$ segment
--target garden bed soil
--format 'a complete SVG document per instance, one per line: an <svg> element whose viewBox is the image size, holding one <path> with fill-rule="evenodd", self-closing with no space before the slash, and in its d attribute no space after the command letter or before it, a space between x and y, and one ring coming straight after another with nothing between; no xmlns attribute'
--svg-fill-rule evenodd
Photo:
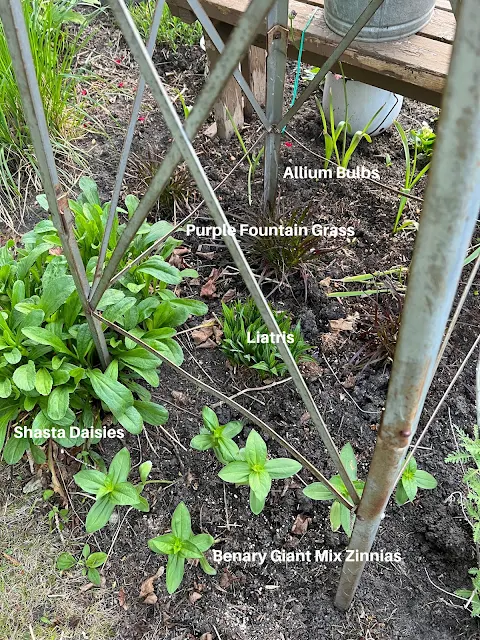
<svg viewBox="0 0 480 640"><path fill-rule="evenodd" d="M416 454L419 467L433 473L439 482L434 491L420 491L416 501L400 508L391 500L373 549L401 553L401 562L368 562L351 610L344 614L332 606L341 568L340 563L216 563L217 577L205 576L199 567L187 566L184 583L172 597L167 594L163 577L156 582L157 604L145 605L139 597L140 585L166 561L149 550L146 541L167 531L173 510L182 499L191 511L194 532L210 532L222 551L323 550L344 551L348 537L330 530L327 504L305 498L300 480L275 481L264 511L256 517L249 511L247 489L224 484L217 476L220 466L211 453L190 450L189 441L199 431L201 407L217 402L162 365L159 389L151 389L155 399L166 406L171 414L165 428L182 447L158 429L148 427L148 438L126 435L134 466L149 458L153 463L152 478L172 480L172 485L149 485L144 493L152 506L149 514L132 511L93 536L91 542L104 551L116 540L105 574L106 583L124 609L117 637L123 640L163 638L171 640L319 640L341 638L347 640L480 639L480 626L452 593L469 585L468 569L476 564L471 529L461 510L462 469L444 463L444 457L456 449L453 426L470 430L475 421L474 364L469 363ZM396 296L387 294L372 298L328 298L326 294L341 286L333 279L410 264L415 232L390 233L398 206L398 196L361 180L298 181L280 179L280 206L289 211L309 204L309 223L355 227L355 242L325 239L324 247L336 246L333 252L322 254L304 277L295 272L280 289L266 281L264 289L275 308L289 310L301 324L317 364L304 367L308 386L338 446L350 441L359 460L359 478L366 478L388 385L390 362L356 367L351 362L360 349L371 349L365 331L371 329L376 300L384 308L395 303ZM335 471L291 381L271 388L248 392L238 399L302 452L327 476ZM216 283L215 298L204 299L209 305L208 318L221 312L220 299L233 288L240 300L248 295L222 242L184 237L191 251L183 259L200 273L199 282L186 285L181 295L198 296L214 267L223 272ZM185 353L184 369L229 395L263 384L251 372L230 367L220 349L197 348L188 332L179 337ZM448 347L427 400L421 424L425 424L477 334L480 316L476 297L469 295L459 324ZM192 104L203 82L204 54L197 46L172 54L159 49L154 58L162 79L184 92L187 104ZM111 106L109 120L124 128L137 77L119 40L119 49L108 48L104 30L98 36L96 67L109 63L109 83L124 84ZM369 144L361 143L352 164L378 168L382 182L396 188L401 187L404 164L400 140L394 128ZM234 221L252 221L260 209L262 185L259 171L254 184L253 207L249 207L246 194L246 163L216 192L227 215ZM91 171L105 198L109 199L123 137L86 136L82 144L89 149ZM242 155L237 139L218 141L200 133L194 145L212 185L217 185ZM139 122L133 151L140 156L150 148L162 158L171 136L148 95L144 121ZM308 105L296 116L288 131L309 149L322 153L321 124L315 105ZM408 100L399 119L408 130L434 118L437 110ZM282 167L297 165L321 168L321 162L292 140L292 146L282 146ZM107 440L99 448L108 462L125 443ZM78 469L70 458L59 453L59 464L67 478ZM240 418L224 405L217 409L221 423ZM255 139L258 122L248 123L243 133L247 144ZM331 320L351 319L351 330L334 331ZM265 436L271 456L287 455L276 442ZM73 499L79 516L87 513L77 494ZM129 190L134 189L139 177L130 171ZM418 220L417 206L412 205L407 217ZM295 525L307 518L308 525L302 533ZM238 441L243 444L251 425L246 426ZM200 201L192 186L189 203ZM391 155L393 167L385 167L385 154ZM202 210L203 224L209 225L207 210ZM312 480L304 470L299 474L306 483ZM153 215L173 217L164 209ZM194 318L186 327L202 323ZM112 60L121 57L125 68ZM260 275L261 264L252 265Z"/></svg>

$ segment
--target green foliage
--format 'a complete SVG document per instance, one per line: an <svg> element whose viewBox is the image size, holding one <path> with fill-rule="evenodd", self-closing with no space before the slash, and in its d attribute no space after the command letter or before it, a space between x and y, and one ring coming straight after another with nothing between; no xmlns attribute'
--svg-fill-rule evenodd
<svg viewBox="0 0 480 640"><path fill-rule="evenodd" d="M437 487L437 482L433 475L425 471L417 469L416 459L412 457L409 462L397 486L395 494L395 500L398 505L401 506L408 502L412 502L415 498L419 489L433 489Z"/></svg>
<svg viewBox="0 0 480 640"><path fill-rule="evenodd" d="M463 477L467 490L467 494L465 502L466 513L473 530L473 539L478 551L478 546L480 542L480 438L478 425L473 426L473 438L461 429L457 429L459 440L459 450L446 457L445 461L451 463L459 463L468 467ZM470 568L469 573L472 577L472 590L456 590L456 595L470 600L472 617L480 617L480 568Z"/></svg>
<svg viewBox="0 0 480 640"><path fill-rule="evenodd" d="M55 151L66 157L73 151L69 141L79 136L80 128L84 114L76 96L76 87L80 76L75 71L75 58L89 41L84 30L93 14L88 17L75 11L77 5L99 5L93 0L22 0L23 7L35 68L51 141ZM23 194L21 187L26 177L36 180L38 168L23 110L20 95L3 29L0 21L0 187L1 199L6 208L11 208L15 199ZM77 25L74 30L68 27L73 24Z"/></svg>
<svg viewBox="0 0 480 640"><path fill-rule="evenodd" d="M83 548L81 557L78 559L68 552L61 553L56 562L56 568L61 571L64 571L72 568L77 567L82 569L82 574L86 576L90 582L96 586L100 586L101 582L101 578L98 569L99 567L103 566L107 559L107 554L103 552L97 552L91 553L90 545L86 544Z"/></svg>
<svg viewBox="0 0 480 640"><path fill-rule="evenodd" d="M330 522L332 531L338 531L341 527L347 535L351 535L353 525L355 517L349 509L338 501L333 494L326 486L319 482L315 482L304 488L303 493L308 497L314 500L334 500L330 508ZM359 494L362 495L365 482L357 479L357 464L352 445L348 442L341 450L340 457L354 486ZM342 479L338 474L329 479L331 483L346 499L351 499Z"/></svg>
<svg viewBox="0 0 480 640"><path fill-rule="evenodd" d="M395 121L394 123L401 138L405 159L405 176L404 185L401 189L402 193L409 194L422 177L424 177L428 171L432 162L428 162L421 170L417 171L417 163L419 159L419 150L427 157L423 148L421 140L417 143L419 133L412 131L414 142L414 146L413 159L411 156L408 137L405 131L399 122ZM395 233L410 226L417 226L414 222L410 220L405 221L401 226L400 221L408 199L406 196L401 196L399 207L393 229L394 234ZM428 144L424 136L423 142L428 148Z"/></svg>
<svg viewBox="0 0 480 640"><path fill-rule="evenodd" d="M96 470L83 470L74 475L75 482L83 491L95 495L95 502L89 511L86 520L86 532L91 533L97 531L106 525L116 506L129 505L142 512L149 512L148 502L140 495L145 485L143 478L139 486L135 486L128 481L131 466L130 455L127 448L123 448L114 457L106 474Z"/></svg>
<svg viewBox="0 0 480 640"><path fill-rule="evenodd" d="M179 45L194 45L199 43L202 33L201 26L197 21L192 24L188 24L184 22L179 18L172 16L171 12L167 4L165 4L156 42L161 45L168 45L172 50L176 52ZM142 0L144 1L131 3L129 9L136 26L143 39L146 40L150 32L156 4L155 0Z"/></svg>
<svg viewBox="0 0 480 640"><path fill-rule="evenodd" d="M150 401L152 395L136 381L141 378L154 387L159 385L157 370L162 361L132 341L107 329L105 333L112 360L107 370L102 373L98 356L55 229L50 220L43 220L24 236L22 249L9 240L0 252L0 451L7 438L9 424L21 416L22 427L34 430L25 437L10 437L5 444L3 459L10 464L18 462L28 448L37 463L46 461L42 446L50 437L41 435L47 430L61 447L79 446L88 440L90 444L99 442L98 434L81 435L88 429L101 427L106 413L112 413L116 422L132 433L139 434L145 422L155 426L163 425L169 417L165 408ZM152 256L128 272L102 297L99 306L106 318L115 321L177 364L183 361L182 349L174 339L176 326L184 323L190 315L204 315L207 310L206 304L194 300L178 298L168 287L196 274L193 270L180 271L166 261L179 241L168 239L157 255ZM92 280L110 203L101 206L97 188L92 180L82 177L80 184L82 192L77 201L69 201L75 216L76 232L82 257L87 267L88 277ZM136 257L171 228L169 223L160 221L154 224L144 223L131 246L125 261ZM126 196L126 214L132 215L139 201L132 196ZM115 245L124 227L117 217L111 234Z"/></svg>
<svg viewBox="0 0 480 640"><path fill-rule="evenodd" d="M238 459L227 464L218 474L222 480L239 485L248 485L250 489L250 508L256 516L263 511L266 499L270 491L272 480L288 478L299 472L301 468L301 464L295 460L285 458L267 459L267 446L263 439L256 431L252 430L249 435L244 449L240 450Z"/></svg>
<svg viewBox="0 0 480 640"><path fill-rule="evenodd" d="M193 534L191 527L191 519L190 514L185 504L181 501L174 511L171 522L171 533L156 537L148 541L149 548L156 553L168 556L166 572L166 584L168 593L171 594L177 590L183 580L184 574L185 558L198 559L202 570L209 575L215 575L216 571L208 562L204 554L215 542L214 538L208 534Z"/></svg>
<svg viewBox="0 0 480 640"><path fill-rule="evenodd" d="M346 87L345 78L343 78L345 95L345 120L339 122L336 127L331 91L330 95L329 112L328 116L329 120L327 124L327 116L324 111L321 103L317 97L316 102L322 121L323 127L323 134L325 145L325 157L324 168L327 169L333 154L335 155L337 165L346 169L350 162L352 156L363 138L370 143L372 142L371 138L367 131L371 124L383 108L383 106L377 111L366 125L362 131L356 131L352 137L347 149L347 134L351 132L351 128L348 118L348 103L346 93Z"/></svg>
<svg viewBox="0 0 480 640"><path fill-rule="evenodd" d="M200 433L191 440L190 445L194 450L204 451L212 448L218 460L223 464L227 464L237 459L239 455L239 449L233 438L241 432L243 428L243 424L238 421L229 422L225 425L220 425L217 416L214 411L207 406L204 406L202 412L204 427L201 428Z"/></svg>
<svg viewBox="0 0 480 640"><path fill-rule="evenodd" d="M223 304L223 319L222 323L224 335L221 345L221 349L232 363L246 366L257 371L261 379L270 376L282 376L287 372L287 368L281 359L277 346L269 342L263 343L249 342L249 338L253 341L257 334L269 334L269 330L264 323L254 301L250 299L245 303L237 302L232 305ZM299 322L292 330L291 319L286 312L272 311L282 333L293 335L293 342L288 346L297 363L314 360L307 353L310 347L303 339Z"/></svg>
<svg viewBox="0 0 480 640"><path fill-rule="evenodd" d="M419 160L429 159L433 154L434 147L436 139L436 134L425 122L419 130L410 130L409 136L413 146L417 148Z"/></svg>
<svg viewBox="0 0 480 640"><path fill-rule="evenodd" d="M471 617L480 617L480 568L474 568L469 569L468 573L472 576L472 590L464 589L455 590L455 593L458 597L466 599L470 602L471 608Z"/></svg>
<svg viewBox="0 0 480 640"><path fill-rule="evenodd" d="M228 117L230 121L246 160L247 160L249 167L247 178L247 192L249 205L252 206L252 183L259 164L264 153L265 148L261 147L257 153L250 155L245 144L245 143L236 123L228 109L226 109Z"/></svg>
<svg viewBox="0 0 480 640"><path fill-rule="evenodd" d="M281 229L290 228L304 228L308 230L308 222L309 206L302 208L297 208L287 212L282 212L268 209L264 211L255 218L255 225L260 228L273 228L271 235L258 235L251 238L252 251L256 259L260 260L261 264L272 270L278 278L283 278L290 273L299 270L305 276L309 264L317 262L324 254L335 251L336 247L324 248L322 237L310 233L300 234L290 236L282 233Z"/></svg>

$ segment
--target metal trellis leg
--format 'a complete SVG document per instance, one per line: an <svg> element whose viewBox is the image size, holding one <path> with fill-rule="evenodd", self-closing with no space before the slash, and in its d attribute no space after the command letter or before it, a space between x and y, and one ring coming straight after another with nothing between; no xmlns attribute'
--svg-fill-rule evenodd
<svg viewBox="0 0 480 640"><path fill-rule="evenodd" d="M64 253L69 265L88 324L103 367L107 366L110 360L107 346L100 322L91 315L88 303L89 285L84 266L73 231L73 218L68 205L68 201L60 186L46 120L36 74L22 7L22 3L5 0L0 0L0 15L20 92L26 120L28 125L50 211L61 241Z"/></svg>
<svg viewBox="0 0 480 640"><path fill-rule="evenodd" d="M476 0L462 0L452 58L445 93L436 146L412 263L402 321L389 386L386 405L366 484L358 511L349 549L365 554L371 550L384 510L391 495L405 454L415 432L435 369L435 363L457 288L464 260L477 220L480 203L480 66L478 62L480 50L480 17ZM336 598L336 605L345 611L351 603L365 565L365 555L344 564Z"/></svg>
<svg viewBox="0 0 480 640"><path fill-rule="evenodd" d="M267 49L268 53L266 64L267 81L266 114L270 126L275 125L281 120L283 111L284 89L288 40L288 0L278 0L267 16ZM277 193L280 145L281 139L281 132L278 128L267 134L265 144L264 185L264 206L271 209L274 207Z"/></svg>

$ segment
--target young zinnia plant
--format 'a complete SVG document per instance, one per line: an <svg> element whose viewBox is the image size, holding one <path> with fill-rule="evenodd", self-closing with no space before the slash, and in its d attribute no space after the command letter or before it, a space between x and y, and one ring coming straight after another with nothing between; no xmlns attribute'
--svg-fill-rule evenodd
<svg viewBox="0 0 480 640"><path fill-rule="evenodd" d="M416 459L412 457L403 473L400 481L397 486L395 494L395 500L398 505L401 506L410 501L410 502L414 500L417 494L419 488L424 489L433 489L437 487L437 482L433 475L425 471L417 469Z"/></svg>
<svg viewBox="0 0 480 640"><path fill-rule="evenodd" d="M147 500L140 495L144 487L148 473L142 469L141 476L141 484L137 487L127 481L131 466L130 455L128 449L124 448L116 454L111 463L107 475L97 470L83 470L74 475L75 482L82 490L95 495L96 499L87 516L85 525L87 533L93 533L106 525L116 506L127 505L144 512L149 512L149 506Z"/></svg>
<svg viewBox="0 0 480 640"><path fill-rule="evenodd" d="M349 537L351 535L354 518L350 510L338 501L330 490L320 482L315 482L304 488L303 493L312 500L332 500L334 501L330 508L330 522L332 531L338 531L341 527ZM340 457L346 468L348 474L359 494L362 494L365 482L357 479L357 464L352 445L348 442L342 449L340 453ZM348 491L340 475L335 475L330 480L331 484L346 498L350 498Z"/></svg>
<svg viewBox="0 0 480 640"><path fill-rule="evenodd" d="M243 428L243 424L239 421L233 421L224 425L220 425L218 418L214 411L206 405L202 411L202 416L204 425L201 429L199 434L192 439L190 445L194 449L200 451L213 450L218 460L223 464L227 464L237 459L239 455L239 448L232 438L239 434Z"/></svg>
<svg viewBox="0 0 480 640"><path fill-rule="evenodd" d="M171 522L171 533L154 538L148 541L149 548L156 553L167 555L166 582L168 594L174 593L180 585L184 576L185 562L186 558L198 559L202 570L209 575L215 575L216 571L207 561L204 554L215 542L214 538L208 534L193 534L191 527L191 519L189 511L185 504L181 501L174 511Z"/></svg>
<svg viewBox="0 0 480 640"><path fill-rule="evenodd" d="M267 459L267 446L263 439L256 431L252 430L247 439L245 448L239 451L239 460L228 463L218 474L222 480L239 485L250 485L250 508L255 515L260 514L264 508L266 499L270 491L272 479L284 479L292 476L300 471L301 463L288 458Z"/></svg>

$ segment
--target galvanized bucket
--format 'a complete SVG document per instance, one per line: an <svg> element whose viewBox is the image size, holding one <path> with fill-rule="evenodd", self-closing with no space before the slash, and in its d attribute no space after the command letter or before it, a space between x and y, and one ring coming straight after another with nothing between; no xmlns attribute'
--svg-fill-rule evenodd
<svg viewBox="0 0 480 640"><path fill-rule="evenodd" d="M378 42L401 39L413 35L424 27L430 20L433 14L436 0L385 0L372 18L357 36L358 40L365 41ZM325 20L330 29L341 35L345 35L369 3L369 0L325 0L324 5Z"/></svg>

